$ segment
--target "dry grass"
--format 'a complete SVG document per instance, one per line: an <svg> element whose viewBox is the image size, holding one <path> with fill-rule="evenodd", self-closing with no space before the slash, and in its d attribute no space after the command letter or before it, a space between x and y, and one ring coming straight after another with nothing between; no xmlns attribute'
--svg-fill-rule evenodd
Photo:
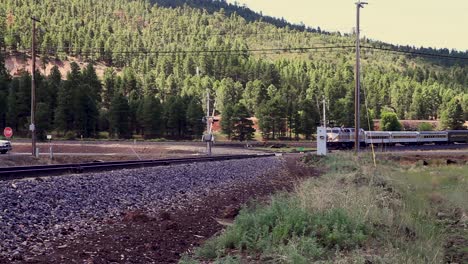
<svg viewBox="0 0 468 264"><path fill-rule="evenodd" d="M274 216L273 212L285 212L278 219L286 220L287 226L295 226L304 224L306 219L329 212L340 212L347 219L364 227L362 235L352 247L326 247L320 237L317 239L312 236L297 236L289 239L286 244L264 247L265 240L247 240L247 248L254 248L253 252L240 250L236 252L238 263L252 263L244 261L248 255L251 259L258 259L253 263L313 263L442 263L457 255L447 256L446 242L449 238L450 232L457 233L445 225L448 215L451 221L460 225L467 224L468 198L468 186L466 172L467 166L449 166L431 167L415 166L401 167L392 162L381 161L376 167L366 155L358 159L351 154L341 153L322 158L309 156L304 159L307 165L314 167L314 171L320 170L328 172L320 177L309 178L295 187L295 191L285 200L273 198L269 205L255 205L259 208L250 209L241 214L241 220L236 219L231 229L219 238L213 240L203 249L217 258L218 263L232 263L232 258L228 255L229 261L223 262L226 256L218 254L225 248L218 246L239 236L254 233L258 230L270 230L265 225L275 230L275 225L262 223ZM291 173L301 175L308 174L309 170L300 164L288 163L287 167ZM246 233L242 226L248 223L255 223L255 227ZM455 249L456 254L464 249L460 245L460 250ZM308 256L305 252L317 252ZM262 236L269 236L266 231Z"/></svg>
<svg viewBox="0 0 468 264"><path fill-rule="evenodd" d="M328 157L323 161L315 162L314 165L325 165L330 172L318 179L308 180L296 188L296 193L299 198L302 207L309 211L321 211L333 208L339 208L344 210L356 220L374 228L374 237L369 242L367 246L356 251L348 252L341 252L334 257L332 263L343 263L372 261L378 263L440 263L443 259L443 249L444 238L443 231L434 220L435 215L431 208L431 203L445 204L451 195L453 201L461 201L460 191L441 193L440 188L447 185L437 177L424 179L424 186L430 187L421 194L414 189L421 189L417 182L411 180L415 171L420 171L421 167L399 168L392 163L388 164L382 163L374 167L367 157L357 158L350 154L345 153Z"/></svg>

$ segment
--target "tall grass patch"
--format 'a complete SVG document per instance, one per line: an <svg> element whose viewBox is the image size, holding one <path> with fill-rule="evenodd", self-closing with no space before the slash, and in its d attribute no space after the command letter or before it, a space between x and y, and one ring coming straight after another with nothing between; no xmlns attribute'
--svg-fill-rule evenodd
<svg viewBox="0 0 468 264"><path fill-rule="evenodd" d="M353 249L361 246L367 238L369 232L364 223L357 221L351 217L343 210L339 208L334 208L327 210L312 212L303 207L301 202L296 196L279 195L272 198L268 206L259 206L251 208L244 208L236 219L233 226L229 227L222 235L206 242L204 246L198 249L196 253L199 257L211 259L225 256L229 250L244 251L260 254L263 259L291 261L297 263L320 259L331 251L346 249Z"/></svg>
<svg viewBox="0 0 468 264"><path fill-rule="evenodd" d="M467 212L468 202L467 166L430 168L414 166L410 167L401 167L387 161L380 162L376 167L368 156L357 158L348 152L325 157L307 156L302 161L309 166L319 167L327 172L319 178L311 178L297 185L294 193L275 195L267 202L255 203L251 206L243 208L232 226L228 227L222 234L207 241L204 246L195 251L197 258L221 261L233 259L245 263L246 255L260 263L310 263L316 261L328 263L441 263L444 259L444 247L446 228L437 220L438 211L445 207Z"/></svg>

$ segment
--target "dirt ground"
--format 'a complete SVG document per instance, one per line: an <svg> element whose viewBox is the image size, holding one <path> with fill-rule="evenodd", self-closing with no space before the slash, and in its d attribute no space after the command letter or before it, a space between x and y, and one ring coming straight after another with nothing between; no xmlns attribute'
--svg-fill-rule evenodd
<svg viewBox="0 0 468 264"><path fill-rule="evenodd" d="M161 212L159 216L153 217L147 215L142 211L127 212L120 221L109 220L102 223L105 227L103 231L80 236L72 242L66 241L55 241L53 247L54 251L46 256L35 257L30 259L23 259L21 263L91 263L95 264L106 263L177 263L182 254L189 252L204 241L223 229L225 223L231 222L237 214L242 205L254 199L261 199L275 192L291 190L296 182L301 178L317 176L318 172L310 168L303 168L295 166L297 158L287 158L286 167L293 171L295 176L291 173L281 173L261 179L253 184L242 183L233 187L229 193L210 195L186 205L182 208L167 212Z"/></svg>
<svg viewBox="0 0 468 264"><path fill-rule="evenodd" d="M4 155L0 155L0 167L38 165L88 162L92 162L97 160L104 161L132 160L145 159L157 159L173 157L180 157L196 155L201 153L196 149L170 148L169 145L154 145L149 144L145 145L119 144L76 144L58 143L54 144L53 149L54 157L50 159L48 144L38 144L40 156L38 159L28 154L31 152L31 143L14 143L12 151Z"/></svg>
<svg viewBox="0 0 468 264"><path fill-rule="evenodd" d="M466 151L443 151L437 152L433 151L419 152L397 153L385 154L378 154L377 157L395 161L403 165L409 165L417 163L420 163L420 165L439 165L462 164L468 164L468 150Z"/></svg>
<svg viewBox="0 0 468 264"><path fill-rule="evenodd" d="M50 159L49 150L50 145L47 143L40 143L37 145L39 149L40 158L35 158L30 155L31 151L31 143L27 142L13 142L13 150L4 155L0 155L0 167L53 164L74 163L81 163L92 162L97 160L102 161L134 160L145 159L156 159L205 155L206 151L206 145L201 142L176 142L148 143L138 142L136 145L129 142L87 142L83 143L77 142L55 142L53 145L53 159ZM239 144L235 144L231 146L215 145L211 151L215 155L259 153L259 151L248 149Z"/></svg>

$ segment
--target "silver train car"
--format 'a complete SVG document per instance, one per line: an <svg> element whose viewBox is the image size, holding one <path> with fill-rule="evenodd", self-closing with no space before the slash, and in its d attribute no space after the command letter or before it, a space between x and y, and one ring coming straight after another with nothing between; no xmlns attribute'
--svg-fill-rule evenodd
<svg viewBox="0 0 468 264"><path fill-rule="evenodd" d="M423 131L419 132L415 131L367 131L361 130L359 134L359 141L361 146L378 145L386 145L393 146L398 144L401 145L412 145L435 144L443 144L468 143L468 130L433 131ZM327 145L330 147L347 149L354 147L355 137L355 128L332 127L327 129Z"/></svg>

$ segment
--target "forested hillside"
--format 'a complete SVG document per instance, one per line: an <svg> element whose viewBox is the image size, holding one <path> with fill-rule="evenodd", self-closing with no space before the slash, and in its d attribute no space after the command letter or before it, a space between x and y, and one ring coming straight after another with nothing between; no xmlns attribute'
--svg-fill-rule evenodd
<svg viewBox="0 0 468 264"><path fill-rule="evenodd" d="M3 58L10 56L30 56L31 36L31 15L40 20L37 46L38 58L44 62L79 58L91 64L82 70L74 63L68 76L61 76L56 68L49 76L38 76L38 129L43 133L54 131L63 135L93 137L100 131L110 131L113 136L129 137L133 134L140 134L146 137L189 137L201 134L203 129L201 118L205 107L203 99L207 89L214 98L212 103L221 114L244 105L251 115L258 116L263 135L269 138L303 136L308 137L312 134L319 119L321 108L320 103L324 95L328 103L327 115L338 125L352 126L354 101L354 36L331 33L324 34L286 25L275 25L262 21L255 21L239 8L239 15L218 8L222 2L217 1L205 10L197 7L200 1L189 1L190 6L163 7L164 1L154 5L148 1L110 0L106 1L86 0L45 0L32 2L28 0L1 0L0 5L0 126L13 126L21 134L27 133L30 104L30 75L26 72L12 78L4 69ZM453 127L468 116L468 53L445 50L417 49L364 40L362 53L363 109L369 109L370 118L378 118L384 109L395 111L401 119L446 119L445 125ZM97 78L92 62L104 62L108 67L102 79ZM236 120L235 114L227 114L223 117ZM367 124L367 114L362 115L363 124ZM434 54L425 57L419 53ZM201 71L197 77L196 67ZM209 0L203 6L210 6Z"/></svg>

